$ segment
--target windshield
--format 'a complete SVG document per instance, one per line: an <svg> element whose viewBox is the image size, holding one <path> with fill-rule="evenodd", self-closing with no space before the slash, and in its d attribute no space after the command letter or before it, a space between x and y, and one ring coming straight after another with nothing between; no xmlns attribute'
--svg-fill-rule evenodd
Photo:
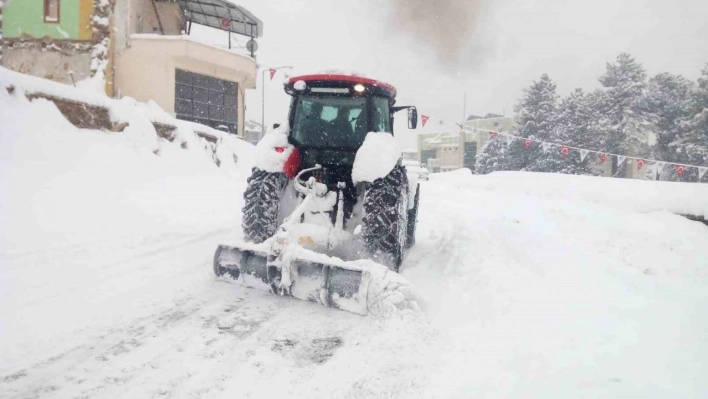
<svg viewBox="0 0 708 399"><path fill-rule="evenodd" d="M363 143L367 131L366 108L368 100L364 97L336 97L308 96L302 95L297 100L294 122L292 129L293 140L306 147L334 147L357 148Z"/></svg>

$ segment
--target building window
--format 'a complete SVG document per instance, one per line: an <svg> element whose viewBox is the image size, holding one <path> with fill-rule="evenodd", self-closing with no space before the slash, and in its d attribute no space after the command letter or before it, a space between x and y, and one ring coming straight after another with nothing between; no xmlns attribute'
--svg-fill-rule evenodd
<svg viewBox="0 0 708 399"><path fill-rule="evenodd" d="M58 23L60 19L60 0L44 0L44 22L54 23Z"/></svg>
<svg viewBox="0 0 708 399"><path fill-rule="evenodd" d="M179 69L175 69L175 112L178 119L191 121L203 124L213 128L234 133L238 133L238 87L237 83Z"/></svg>

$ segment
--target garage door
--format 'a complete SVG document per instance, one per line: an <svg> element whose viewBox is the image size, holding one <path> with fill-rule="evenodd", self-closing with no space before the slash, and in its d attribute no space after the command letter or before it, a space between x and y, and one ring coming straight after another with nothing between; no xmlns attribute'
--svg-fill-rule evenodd
<svg viewBox="0 0 708 399"><path fill-rule="evenodd" d="M175 112L178 119L196 122L218 129L226 130L236 134L238 130L237 111L237 99L238 87L237 83L187 71L176 69L175 74Z"/></svg>

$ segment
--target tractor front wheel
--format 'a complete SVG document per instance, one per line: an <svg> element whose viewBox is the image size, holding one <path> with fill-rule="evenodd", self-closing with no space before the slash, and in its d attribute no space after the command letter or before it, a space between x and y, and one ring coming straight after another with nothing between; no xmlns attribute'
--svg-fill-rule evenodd
<svg viewBox="0 0 708 399"><path fill-rule="evenodd" d="M397 272L402 263L405 245L407 240L408 220L408 179L404 168L398 164L386 177L377 179L368 185L365 195L363 206L362 234L366 248L371 258L376 261L384 264Z"/></svg>
<svg viewBox="0 0 708 399"><path fill-rule="evenodd" d="M244 196L245 205L242 209L243 213L242 224L243 231L246 239L257 243L261 243L276 233L278 226L278 216L281 197L288 180L287 176L283 173L271 173L257 168L253 168L252 174L248 179L248 184Z"/></svg>

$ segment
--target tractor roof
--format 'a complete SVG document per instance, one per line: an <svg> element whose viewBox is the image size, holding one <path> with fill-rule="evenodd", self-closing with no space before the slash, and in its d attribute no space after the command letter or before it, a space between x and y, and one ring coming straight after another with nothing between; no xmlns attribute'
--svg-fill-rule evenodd
<svg viewBox="0 0 708 399"><path fill-rule="evenodd" d="M311 82L345 82L349 83L376 86L392 98L396 98L397 91L395 87L387 83L372 79L360 76L341 74L324 73L320 74L314 74L291 77L288 82L291 85L298 81Z"/></svg>

